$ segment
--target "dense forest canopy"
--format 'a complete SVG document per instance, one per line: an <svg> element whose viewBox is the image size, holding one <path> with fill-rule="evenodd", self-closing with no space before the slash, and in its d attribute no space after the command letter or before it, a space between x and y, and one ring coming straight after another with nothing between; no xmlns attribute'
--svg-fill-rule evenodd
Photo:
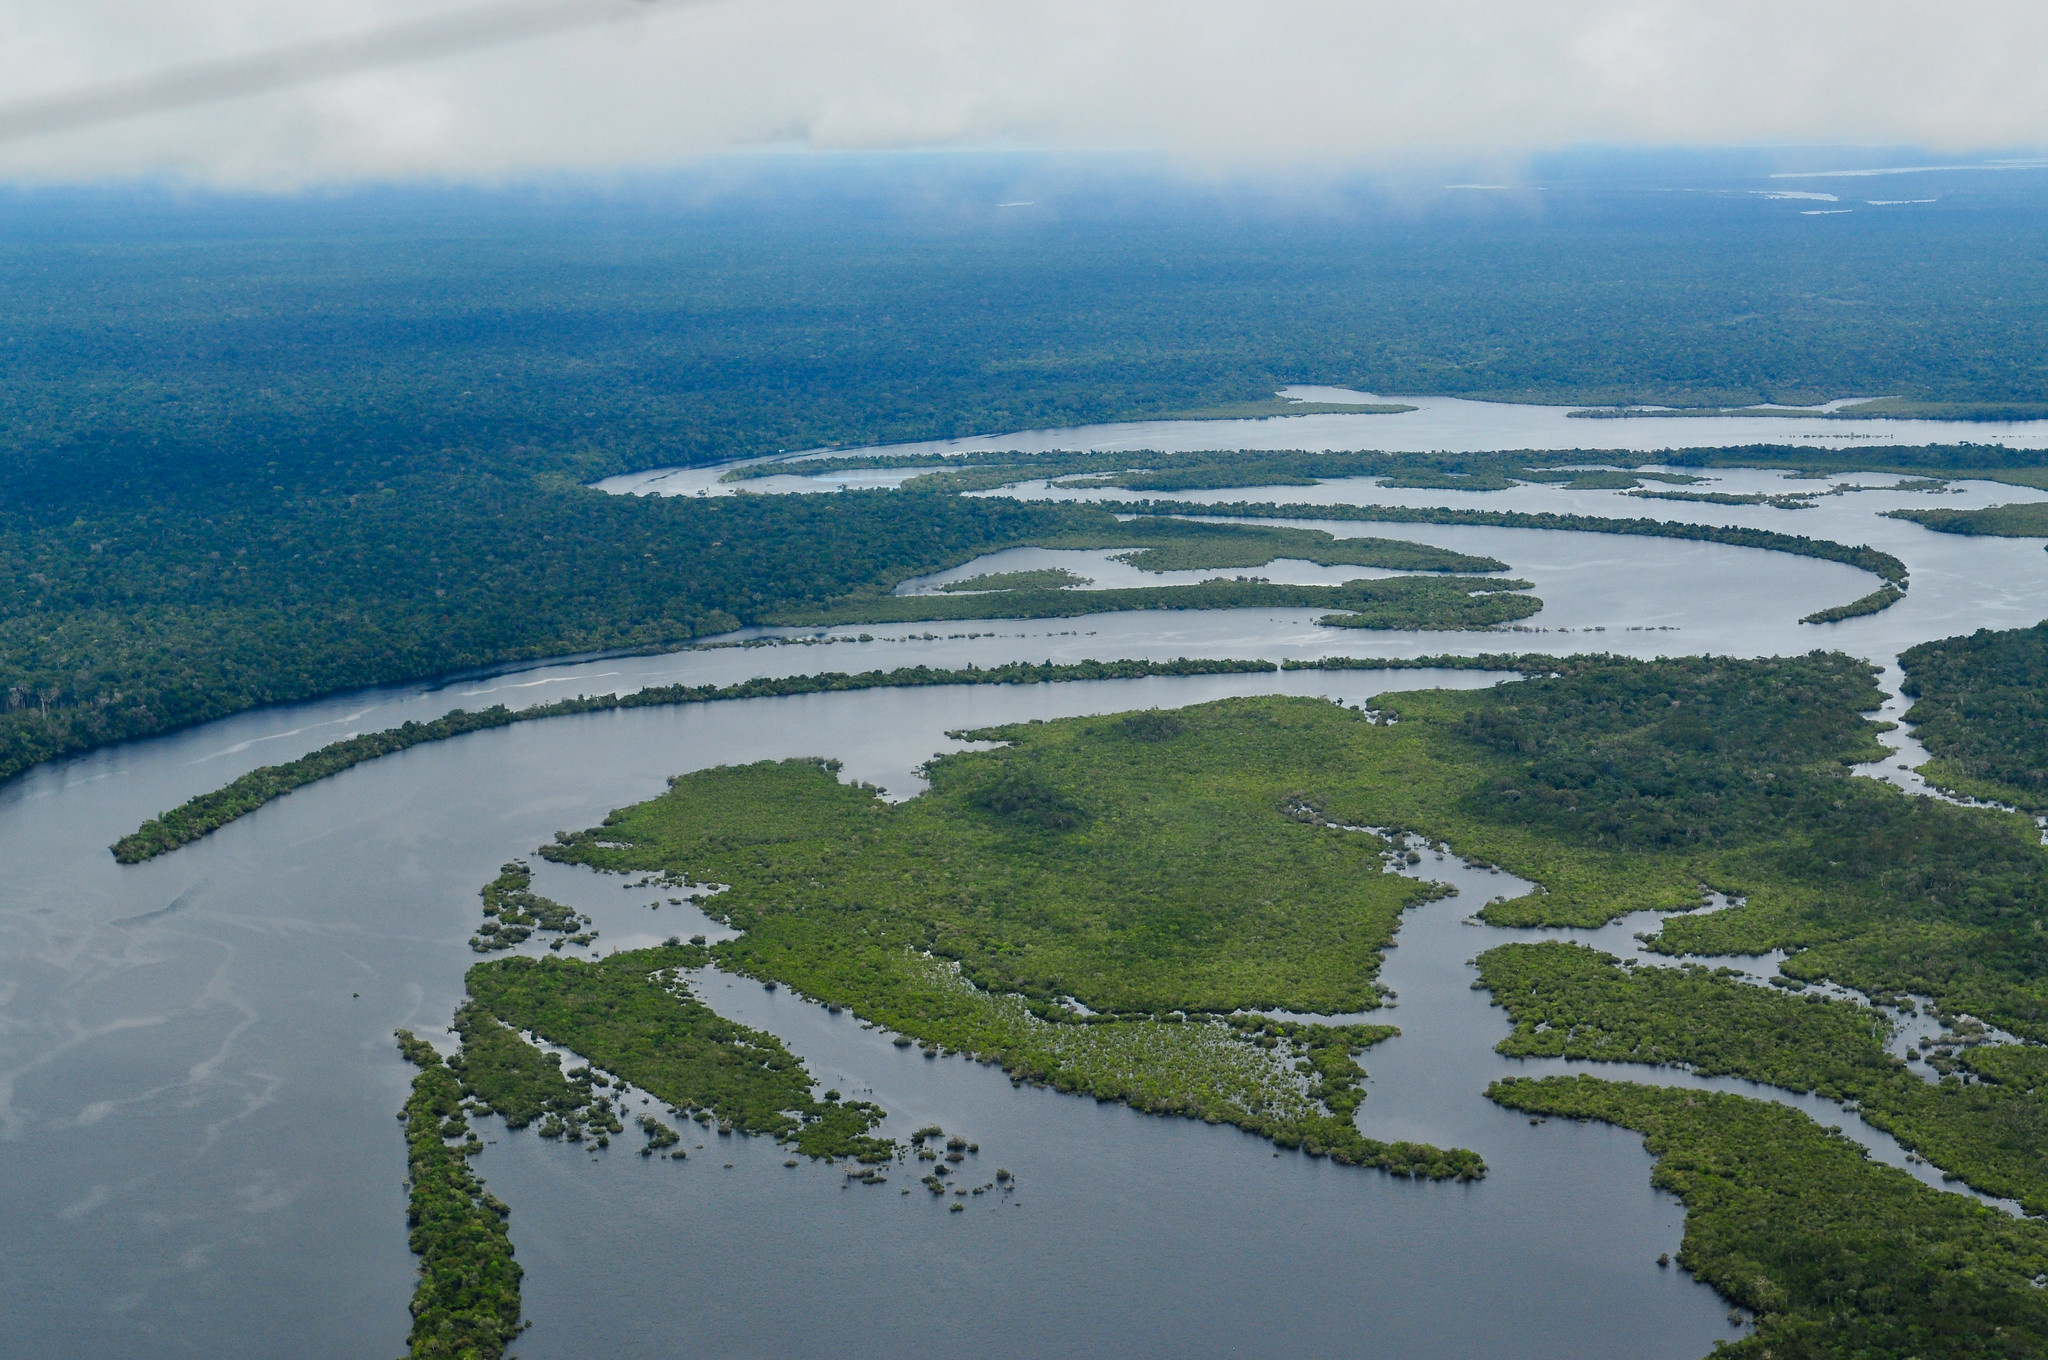
<svg viewBox="0 0 2048 1360"><path fill-rule="evenodd" d="M928 498L687 505L612 500L579 485L607 472L820 445L975 433L1231 407L1295 381L1546 401L1705 404L1882 394L1983 415L2033 407L2048 371L2048 326L2033 303L2048 260L2026 186L1956 185L1926 211L1807 218L1725 176L1679 195L1561 182L1543 198L1416 207L1359 191L1246 200L1113 176L1070 176L1025 212L998 211L1025 168L719 171L661 186L513 193L374 193L318 202L20 191L0 207L0 778L55 754L270 702L481 663L596 648L658 646L941 566L1047 526L1036 512Z"/></svg>

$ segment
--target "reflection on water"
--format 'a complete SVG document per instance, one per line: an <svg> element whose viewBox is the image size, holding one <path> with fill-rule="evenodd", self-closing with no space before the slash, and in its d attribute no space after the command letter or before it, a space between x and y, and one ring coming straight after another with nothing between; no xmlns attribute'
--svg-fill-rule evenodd
<svg viewBox="0 0 2048 1360"><path fill-rule="evenodd" d="M2039 542L1939 536L1876 513L1928 497L1889 489L1826 497L1806 511L1657 502L1543 486L1486 496L1399 492L1348 483L1275 492L1280 500L1343 499L1570 510L1764 526L1882 547L1906 559L1914 581L1907 600L1879 615L1816 629L1797 616L1865 593L1871 578L1840 565L1710 544L1531 531L1328 522L1330 531L1411 538L1503 560L1547 602L1526 633L1366 633L1318 628L1313 610L1148 614L767 633L816 643L573 660L268 710L46 766L0 789L0 1132L11 1174L0 1180L0 1284L12 1306L0 1353L30 1355L356 1356L401 1348L411 1281L396 1112L408 1079L389 1032L444 1025L458 998L480 886L503 861L705 764L818 754L903 797L948 729L1258 692L1325 694L1355 703L1392 686L1489 683L1482 673L1314 672L1037 687L877 691L562 718L421 747L307 788L176 854L122 870L103 847L145 817L245 771L348 734L483 704L831 669L1177 655L1297 658L1537 651L1770 654L1837 646L1887 666L1907 644L1977 628L2032 624L2048 609L2048 559ZM1495 933L1460 923L1500 879L1412 913L1386 968L1404 1035L1369 1055L1368 1128L1480 1149L1494 1173L1474 1186L1423 1186L1282 1154L1245 1135L1013 1087L991 1068L905 1056L854 1020L760 988L707 986L713 1005L784 1035L826 1083L874 1092L900 1122L959 1126L1023 1181L1013 1207L936 1217L898 1185L845 1189L830 1168L787 1169L764 1143L673 1164L579 1153L499 1131L480 1169L509 1202L536 1326L519 1348L530 1360L606 1347L625 1356L1025 1353L1698 1356L1731 1331L1713 1295L1652 1261L1678 1244L1679 1206L1653 1192L1635 1134L1559 1121L1535 1128L1478 1096L1507 1063L1489 1051L1505 1028L1463 966ZM689 910L548 880L549 893L588 892L608 949L681 932ZM1937 503L1968 506L2039 497L2023 489L1969 482ZM1719 489L1787 489L1778 473L1716 473Z"/></svg>

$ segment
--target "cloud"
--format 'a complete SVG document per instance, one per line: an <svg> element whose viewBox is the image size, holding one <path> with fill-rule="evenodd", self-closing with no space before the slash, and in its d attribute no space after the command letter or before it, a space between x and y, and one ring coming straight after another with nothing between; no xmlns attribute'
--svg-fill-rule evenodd
<svg viewBox="0 0 2048 1360"><path fill-rule="evenodd" d="M1513 155L1584 142L1715 145L1772 141L1922 146L1954 154L2048 143L2048 89L2029 65L2048 45L2048 5L2002 0L1936 8L1900 0L1802 4L1795 0L1429 0L1270 0L1257 4L1193 0L722 0L660 8L594 0L632 13L616 22L0 145L0 177L64 180L151 172L252 187L422 176L487 179L537 172L669 166L717 151L787 145L835 149L966 146L1160 151L1203 166L1362 163L1450 154ZM422 19L411 0L357 0L345 9L303 0L24 0L0 13L0 85L22 100Z"/></svg>

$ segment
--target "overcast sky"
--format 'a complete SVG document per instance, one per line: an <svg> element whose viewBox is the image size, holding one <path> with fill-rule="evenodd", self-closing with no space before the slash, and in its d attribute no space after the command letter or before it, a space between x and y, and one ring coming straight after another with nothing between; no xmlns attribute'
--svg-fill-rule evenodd
<svg viewBox="0 0 2048 1360"><path fill-rule="evenodd" d="M467 178L676 165L707 152L773 146L849 149L985 146L1159 150L1201 166L1360 164L1469 152L1515 154L1586 142L1705 145L1766 141L1914 145L1955 153L2048 145L2048 3L1752 0L1267 0L1229 5L1208 0L674 0L617 23L78 130L0 141L0 177L39 180L147 173L258 187L420 176ZM25 100L186 63L253 53L472 6L411 0L8 0L0 9L0 90Z"/></svg>

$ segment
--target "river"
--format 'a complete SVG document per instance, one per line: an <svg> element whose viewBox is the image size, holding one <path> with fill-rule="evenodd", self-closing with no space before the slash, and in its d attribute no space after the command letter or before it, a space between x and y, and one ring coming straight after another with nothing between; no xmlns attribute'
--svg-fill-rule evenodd
<svg viewBox="0 0 2048 1360"><path fill-rule="evenodd" d="M150 864L121 869L103 848L146 816L241 773L346 735L464 706L827 669L1177 655L1292 657L1582 650L1758 655L1836 646L1885 664L1922 639L2033 622L2048 610L2048 558L2038 542L1941 536L1876 514L1906 504L1983 505L2041 494L1974 482L1949 495L1858 490L1798 511L1654 501L1548 487L1459 496L1345 484L1223 498L1332 499L1577 510L1768 527L1885 547L1912 568L1909 597L1885 613L1816 629L1795 619L1873 588L1872 577L1837 564L1702 543L1484 528L1326 524L1500 557L1548 602L1522 633L1378 634L1318 628L1312 611L1239 611L830 630L853 641L578 659L267 710L42 767L0 790L0 1123L10 1174L0 1181L0 1284L11 1304L0 1353L25 1356L355 1356L402 1351L411 1281L396 1112L409 1078L389 1039L398 1024L437 1034L458 1000L480 886L505 859L661 790L667 775L723 762L815 753L908 797L919 765L959 727L1282 690L1361 702L1389 688L1498 679L1472 672L1318 672L993 689L880 691L588 715L476 734L359 766ZM1470 984L1465 961L1502 933L1459 924L1479 904L1468 891L1413 913L1387 966L1403 1035L1368 1054L1367 1130L1477 1148L1492 1172L1474 1185L1417 1184L1273 1150L1247 1135L1024 1088L960 1058L929 1062L784 991L706 979L708 1002L783 1036L823 1082L882 1102L894 1134L928 1122L965 1132L1020 1180L1017 1193L951 1216L891 1185L847 1188L831 1167L788 1169L766 1142L723 1139L682 1165L584 1152L493 1128L479 1170L509 1203L534 1328L516 1348L528 1360L603 1352L627 1356L1177 1355L1698 1356L1734 1332L1716 1295L1653 1260L1679 1243L1680 1206L1653 1190L1637 1135L1563 1120L1535 1126L1479 1097L1492 1074L1534 1069L1490 1054L1507 1023ZM541 890L591 908L607 949L689 930L688 908L648 908L614 881L542 865ZM1783 488L1776 473L1725 473L1723 489ZM1008 554L956 574L1042 561Z"/></svg>

